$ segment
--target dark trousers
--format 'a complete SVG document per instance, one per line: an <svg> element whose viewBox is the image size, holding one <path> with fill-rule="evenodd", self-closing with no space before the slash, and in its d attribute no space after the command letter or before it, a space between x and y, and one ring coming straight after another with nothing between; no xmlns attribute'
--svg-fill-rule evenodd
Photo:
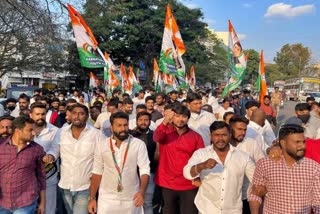
<svg viewBox="0 0 320 214"><path fill-rule="evenodd" d="M243 209L242 213L245 214L251 214L250 209L249 203L248 200L242 200L243 204Z"/></svg>
<svg viewBox="0 0 320 214"><path fill-rule="evenodd" d="M162 188L162 193L164 202L163 213L164 214L198 214L198 211L194 203L194 200L197 193L198 189L186 190L178 191L165 188Z"/></svg>

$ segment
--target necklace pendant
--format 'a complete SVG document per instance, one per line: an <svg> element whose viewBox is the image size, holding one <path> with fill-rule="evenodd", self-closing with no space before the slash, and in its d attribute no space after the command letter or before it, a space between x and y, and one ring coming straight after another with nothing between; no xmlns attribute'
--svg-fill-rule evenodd
<svg viewBox="0 0 320 214"><path fill-rule="evenodd" d="M118 192L122 192L123 188L123 186L119 184L118 183L117 190Z"/></svg>

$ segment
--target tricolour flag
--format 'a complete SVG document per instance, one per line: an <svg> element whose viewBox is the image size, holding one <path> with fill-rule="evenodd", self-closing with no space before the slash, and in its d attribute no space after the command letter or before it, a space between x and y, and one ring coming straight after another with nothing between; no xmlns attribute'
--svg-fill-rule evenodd
<svg viewBox="0 0 320 214"><path fill-rule="evenodd" d="M129 86L128 93L134 96L135 94L139 92L142 88L139 83L139 81L137 81L137 79L135 75L132 67L130 65L129 68L128 81L129 85L128 83Z"/></svg>
<svg viewBox="0 0 320 214"><path fill-rule="evenodd" d="M156 59L154 57L153 72L153 80L155 88L155 91L158 93L162 91L163 89L163 85L162 74L159 70L158 64Z"/></svg>
<svg viewBox="0 0 320 214"><path fill-rule="evenodd" d="M195 73L195 69L193 65L192 65L190 69L190 72L188 76L188 82L189 88L193 91L195 91L196 81Z"/></svg>
<svg viewBox="0 0 320 214"><path fill-rule="evenodd" d="M222 95L222 97L226 96L229 92L237 88L241 83L244 78L245 74L245 71L247 63L247 58L243 52L241 44L236 32L230 20L228 21L229 27L229 45L228 56L230 72L229 78L227 84L224 89Z"/></svg>
<svg viewBox="0 0 320 214"><path fill-rule="evenodd" d="M69 3L67 6L73 29L79 55L81 64L83 67L92 68L101 68L105 66L105 62L104 62L103 58L99 52L98 43L95 38L93 34L93 33L84 20L81 16L79 12L74 9Z"/></svg>
<svg viewBox="0 0 320 214"><path fill-rule="evenodd" d="M95 76L93 72L90 72L89 77L89 88L95 88L99 86L100 84L100 80Z"/></svg>
<svg viewBox="0 0 320 214"><path fill-rule="evenodd" d="M263 103L264 97L266 94L267 96L267 84L265 75L264 62L264 57L263 50L261 50L260 58L259 69L260 90L260 102Z"/></svg>
<svg viewBox="0 0 320 214"><path fill-rule="evenodd" d="M120 70L121 82L122 82L121 84L123 92L127 93L128 91L129 93L129 84L128 77L125 66L121 63Z"/></svg>
<svg viewBox="0 0 320 214"><path fill-rule="evenodd" d="M175 18L173 15L170 5L167 5L165 23L161 50L159 64L160 71L163 73L174 77L169 77L170 79L174 78L180 88L187 88L187 85L185 81L185 66L182 57L186 50ZM175 89L176 85L169 85L165 87L167 91Z"/></svg>

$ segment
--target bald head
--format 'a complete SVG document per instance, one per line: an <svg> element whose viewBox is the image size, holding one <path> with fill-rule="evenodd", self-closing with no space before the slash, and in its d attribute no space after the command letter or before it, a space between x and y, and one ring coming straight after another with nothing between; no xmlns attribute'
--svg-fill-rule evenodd
<svg viewBox="0 0 320 214"><path fill-rule="evenodd" d="M250 120L256 123L262 127L263 127L266 119L266 115L264 111L260 109L257 109L253 111Z"/></svg>

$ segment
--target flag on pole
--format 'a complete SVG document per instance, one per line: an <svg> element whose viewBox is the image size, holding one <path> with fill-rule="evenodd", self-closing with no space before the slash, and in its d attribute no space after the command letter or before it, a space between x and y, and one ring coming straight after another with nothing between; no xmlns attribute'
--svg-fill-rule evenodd
<svg viewBox="0 0 320 214"><path fill-rule="evenodd" d="M105 62L104 62L103 58L98 51L98 43L95 38L93 34L93 33L84 20L78 11L76 11L69 3L67 6L73 29L76 42L78 51L79 52L80 62L83 67L92 68L101 68L105 66Z"/></svg>
<svg viewBox="0 0 320 214"><path fill-rule="evenodd" d="M174 77L168 77L171 79L173 78L177 83L180 88L188 88L185 79L185 66L181 56L185 53L186 49L184 44L175 18L173 15L170 5L167 5L165 23L161 50L159 64L160 71L163 73ZM176 85L169 85L165 87L167 91L176 89Z"/></svg>
<svg viewBox="0 0 320 214"><path fill-rule="evenodd" d="M128 81L129 88L128 90L129 94L134 96L135 94L139 92L142 88L137 80L133 70L133 67L129 66L129 70Z"/></svg>
<svg viewBox="0 0 320 214"><path fill-rule="evenodd" d="M245 71L247 63L248 56L245 56L241 45L236 32L230 20L228 21L229 27L229 43L228 58L230 71L229 79L226 86L225 87L222 94L222 97L226 96L229 92L237 88L241 83L245 76Z"/></svg>
<svg viewBox="0 0 320 214"><path fill-rule="evenodd" d="M90 72L89 77L89 88L95 88L99 86L101 82L100 81L94 74L93 72Z"/></svg>
<svg viewBox="0 0 320 214"><path fill-rule="evenodd" d="M190 72L188 76L188 82L189 88L193 91L195 91L196 81L195 73L195 69L193 65L192 65L190 69Z"/></svg>
<svg viewBox="0 0 320 214"><path fill-rule="evenodd" d="M153 73L153 80L155 88L155 91L158 93L162 91L163 89L163 85L162 74L159 70L158 64L156 59L154 57Z"/></svg>
<svg viewBox="0 0 320 214"><path fill-rule="evenodd" d="M267 86L265 74L264 63L264 57L263 50L261 50L260 58L259 69L259 75L260 85L259 83L260 87L259 89L260 93L260 102L263 103L264 97L266 94L267 96Z"/></svg>
<svg viewBox="0 0 320 214"><path fill-rule="evenodd" d="M125 66L124 67L123 63L121 63L120 69L121 83L122 89L126 94L129 90L129 84L128 77Z"/></svg>

